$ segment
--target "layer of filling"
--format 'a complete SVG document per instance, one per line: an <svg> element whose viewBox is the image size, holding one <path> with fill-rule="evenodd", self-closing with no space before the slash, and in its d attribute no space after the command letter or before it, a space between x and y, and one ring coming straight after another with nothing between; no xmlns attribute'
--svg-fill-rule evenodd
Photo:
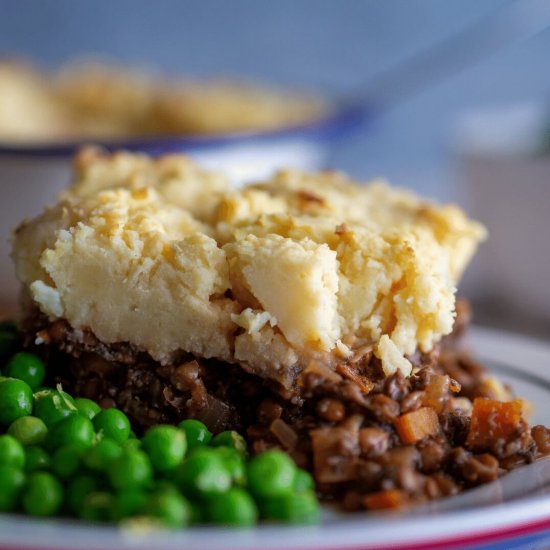
<svg viewBox="0 0 550 550"><path fill-rule="evenodd" d="M379 360L368 348L331 368L314 361L297 378L293 393L276 383L249 373L233 364L188 355L178 363L163 365L127 344L105 345L89 332L75 331L63 320L52 322L40 314L28 317L23 326L28 345L47 359L49 381L61 384L75 394L96 400L104 407L117 406L126 412L138 433L157 423L176 423L187 417L202 420L214 432L235 428L247 435L252 453L279 447L314 474L320 495L348 509L397 507L453 494L494 479L513 468L550 453L550 430L542 426L529 427L525 420L529 404L514 398L509 389L494 378L460 346L459 336L467 323L467 305L461 302L455 331L428 354L417 353L408 358L414 366L414 374L406 378L400 370L386 376Z"/></svg>

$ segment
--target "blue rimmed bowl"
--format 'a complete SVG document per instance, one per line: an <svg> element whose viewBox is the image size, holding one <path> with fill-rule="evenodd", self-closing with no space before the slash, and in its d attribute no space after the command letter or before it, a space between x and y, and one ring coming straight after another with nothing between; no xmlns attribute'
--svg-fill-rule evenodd
<svg viewBox="0 0 550 550"><path fill-rule="evenodd" d="M181 136L136 138L95 143L110 151L126 150L154 155L173 153L185 153L207 168L224 171L236 185L267 177L279 168L286 167L309 170L315 170L325 168L334 144L363 127L370 119L370 110L362 106L342 105L334 109L324 117L306 124L274 130L206 136ZM12 229L25 218L38 214L44 206L54 202L59 192L69 184L71 169L71 158L80 147L90 144L90 140L34 145L0 143L0 187L2 192L0 224L0 311L14 309L16 303L17 285L12 264L9 258L10 248L9 241Z"/></svg>

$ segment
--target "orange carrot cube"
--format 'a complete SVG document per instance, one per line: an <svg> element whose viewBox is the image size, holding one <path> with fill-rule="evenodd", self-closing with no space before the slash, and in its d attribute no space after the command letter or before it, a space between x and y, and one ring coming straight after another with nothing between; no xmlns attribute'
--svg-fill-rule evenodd
<svg viewBox="0 0 550 550"><path fill-rule="evenodd" d="M437 413L431 407L423 407L413 411L402 415L396 419L395 426L399 436L404 444L413 444L426 437L436 435L440 428Z"/></svg>
<svg viewBox="0 0 550 550"><path fill-rule="evenodd" d="M521 400L517 400L506 402L497 401L486 398L476 398L474 401L469 431L466 442L466 447L473 450L482 450L488 447L495 439L502 438L508 438L519 428L522 421L523 405Z"/></svg>
<svg viewBox="0 0 550 550"><path fill-rule="evenodd" d="M394 489L376 492L363 497L363 504L368 509L389 509L403 507L407 502L407 496L403 491Z"/></svg>

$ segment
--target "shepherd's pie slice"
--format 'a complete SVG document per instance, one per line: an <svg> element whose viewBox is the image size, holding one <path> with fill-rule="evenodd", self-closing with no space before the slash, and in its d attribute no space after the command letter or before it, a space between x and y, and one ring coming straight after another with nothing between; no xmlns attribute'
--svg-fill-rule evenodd
<svg viewBox="0 0 550 550"><path fill-rule="evenodd" d="M76 159L75 181L55 205L36 218L25 222L15 231L13 255L23 288L28 316L38 312L53 322L63 319L77 334L92 333L105 349L123 343L149 356L160 365L172 363L185 354L240 364L244 369L291 388L299 372L314 359L331 367L360 347L371 346L386 375L400 369L407 376L412 368L407 357L416 352L429 352L444 335L451 332L455 314L455 291L459 279L486 230L455 206L440 206L378 181L363 186L338 173L282 171L270 180L234 190L222 175L204 171L184 156L149 157L123 152L108 155L96 150L84 150Z"/></svg>

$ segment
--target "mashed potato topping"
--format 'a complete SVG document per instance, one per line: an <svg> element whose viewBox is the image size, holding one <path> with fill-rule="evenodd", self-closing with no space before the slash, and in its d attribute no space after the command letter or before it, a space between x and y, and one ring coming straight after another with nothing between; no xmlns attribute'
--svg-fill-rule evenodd
<svg viewBox="0 0 550 550"><path fill-rule="evenodd" d="M456 284L485 232L481 225L468 219L457 206L439 206L378 181L362 186L337 173L280 172L271 179L235 191L222 175L203 171L184 156L169 156L156 159L123 152L110 155L87 149L77 157L75 182L54 207L16 229L13 254L19 278L39 309L52 319L63 318L75 329L90 329L103 343L127 342L145 351L162 363L172 362L183 352L242 364L248 371L285 381L286 373L304 368L314 358L331 364L358 348L371 344L387 375L398 369L410 375L411 365L406 356L418 350L426 352L453 327Z"/></svg>

